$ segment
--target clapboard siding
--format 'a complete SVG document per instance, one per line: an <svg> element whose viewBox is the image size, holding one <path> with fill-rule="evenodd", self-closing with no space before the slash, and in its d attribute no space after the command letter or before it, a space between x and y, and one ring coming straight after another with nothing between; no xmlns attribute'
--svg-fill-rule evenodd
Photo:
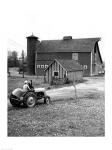
<svg viewBox="0 0 112 150"><path fill-rule="evenodd" d="M45 70L46 76L46 80L49 84L50 82L51 84L52 78L54 74L54 73L52 72L57 71L59 72L59 76L55 78L57 78L61 79L65 78L66 74L67 71L67 78L71 81L82 80L83 76L83 69L81 70L68 71L64 68L62 67L64 66L60 65L61 64L56 61L52 61L54 62Z"/></svg>

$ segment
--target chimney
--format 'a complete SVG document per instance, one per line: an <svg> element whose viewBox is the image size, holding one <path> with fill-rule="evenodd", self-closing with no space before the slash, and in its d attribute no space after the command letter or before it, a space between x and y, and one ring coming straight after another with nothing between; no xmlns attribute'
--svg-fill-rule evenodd
<svg viewBox="0 0 112 150"><path fill-rule="evenodd" d="M64 35L63 40L71 40L72 38L72 36L65 36Z"/></svg>

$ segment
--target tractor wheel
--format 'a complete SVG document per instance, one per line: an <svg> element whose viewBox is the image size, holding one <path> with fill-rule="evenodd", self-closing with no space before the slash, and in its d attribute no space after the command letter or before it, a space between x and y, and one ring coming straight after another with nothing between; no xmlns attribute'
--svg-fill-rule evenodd
<svg viewBox="0 0 112 150"><path fill-rule="evenodd" d="M32 92L29 93L25 95L23 105L26 107L32 108L33 107L36 105L36 99L37 99L36 95Z"/></svg>
<svg viewBox="0 0 112 150"><path fill-rule="evenodd" d="M48 104L46 105L50 104L51 101L49 96L46 96L44 100L44 103Z"/></svg>

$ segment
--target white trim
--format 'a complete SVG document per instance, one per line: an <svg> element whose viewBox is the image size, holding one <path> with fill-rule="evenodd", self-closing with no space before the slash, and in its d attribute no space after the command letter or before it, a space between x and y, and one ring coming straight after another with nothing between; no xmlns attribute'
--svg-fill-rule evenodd
<svg viewBox="0 0 112 150"><path fill-rule="evenodd" d="M53 60L44 71L45 71L53 64L55 60Z"/></svg>
<svg viewBox="0 0 112 150"><path fill-rule="evenodd" d="M83 66L84 70L87 70L89 68L87 67L89 66L85 65Z"/></svg>
<svg viewBox="0 0 112 150"><path fill-rule="evenodd" d="M41 68L40 65L36 65L36 69Z"/></svg>
<svg viewBox="0 0 112 150"><path fill-rule="evenodd" d="M66 72L66 69L61 65L57 59L54 59L50 64L44 71L45 71L55 62L57 62Z"/></svg>
<svg viewBox="0 0 112 150"><path fill-rule="evenodd" d="M68 74L68 73L66 70L66 78Z"/></svg>
<svg viewBox="0 0 112 150"><path fill-rule="evenodd" d="M91 57L90 68L90 75L92 76L93 75L92 72L92 51L91 53Z"/></svg>

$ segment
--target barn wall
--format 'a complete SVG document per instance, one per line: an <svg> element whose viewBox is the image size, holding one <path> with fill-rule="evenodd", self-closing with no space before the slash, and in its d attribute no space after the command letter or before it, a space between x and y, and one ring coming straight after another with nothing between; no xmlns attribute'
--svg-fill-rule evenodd
<svg viewBox="0 0 112 150"><path fill-rule="evenodd" d="M49 65L54 59L65 59L66 62L66 59L71 60L72 58L72 53L70 52L65 53L59 52L61 53L57 53L53 52L55 53L39 53L37 54L37 58L36 65L41 64L43 65L44 63L44 65L47 64ZM83 66L87 66L87 69L84 70L84 76L90 76L90 67L91 57L91 53L87 52L89 53L84 53L80 52L82 53L78 53L78 60L79 64ZM44 73L45 68L38 68L36 72L37 75L45 75L45 71ZM60 72L62 73L61 76L63 76L63 71L61 70Z"/></svg>
<svg viewBox="0 0 112 150"><path fill-rule="evenodd" d="M44 76L45 75L45 71L44 71L46 68L48 66L53 62L48 60L44 61L42 60L38 60L37 62L36 60L35 69L36 75L40 76ZM39 67L39 65L40 65L40 66Z"/></svg>
<svg viewBox="0 0 112 150"><path fill-rule="evenodd" d="M62 53L64 52L52 52L48 53L38 53L37 58L37 60L48 60L61 59L69 59L67 60L72 59L72 53L70 52Z"/></svg>
<svg viewBox="0 0 112 150"><path fill-rule="evenodd" d="M78 80L78 81L82 80L83 76L83 71L76 71L74 72L68 72L68 75L67 76L70 81L74 81Z"/></svg>
<svg viewBox="0 0 112 150"><path fill-rule="evenodd" d="M87 66L87 69L84 69L84 76L90 76L90 69L91 57L91 53L87 52L88 53L79 53L78 60L79 64L85 66Z"/></svg>

